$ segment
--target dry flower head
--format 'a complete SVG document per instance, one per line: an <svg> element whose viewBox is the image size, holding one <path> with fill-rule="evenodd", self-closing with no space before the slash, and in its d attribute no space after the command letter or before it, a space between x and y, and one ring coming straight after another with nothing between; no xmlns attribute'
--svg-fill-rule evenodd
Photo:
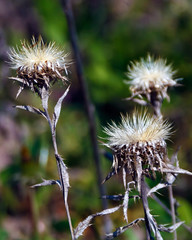
<svg viewBox="0 0 192 240"><path fill-rule="evenodd" d="M12 68L17 70L17 77L12 77L12 79L16 80L22 83L20 88L28 87L32 90L35 91L42 88L44 86L48 89L57 79L61 79L64 83L68 80L65 75L67 75L67 70L69 63L66 58L67 54L63 50L56 46L54 42L50 42L49 44L44 44L42 37L39 38L37 42L33 36L31 44L23 40L21 47L13 48L10 51L9 55L11 67Z"/></svg>
<svg viewBox="0 0 192 240"><path fill-rule="evenodd" d="M145 112L143 114L135 111L132 116L121 116L121 122L118 126L114 121L108 128L104 128L105 133L108 135L107 139L108 143L104 144L113 150L113 162L112 171L108 175L105 180L105 181L109 179L112 175L117 174L121 170L125 170L126 173L131 175L133 180L137 183L138 188L140 191L140 182L141 174L144 174L150 178L154 178L156 171L162 172L162 168L166 167L166 163L169 161L167 155L166 143L165 141L170 135L171 125L167 122L162 120L162 118L156 118L152 117Z"/></svg>
<svg viewBox="0 0 192 240"><path fill-rule="evenodd" d="M166 60L165 60L161 58L155 60L154 58L149 55L148 55L146 59L142 58L141 57L140 61L132 62L130 66L128 66L128 70L127 75L130 80L131 81L126 81L130 86L130 90L131 90L133 94L143 94L147 95L152 92L154 91L159 93L163 98L168 98L167 93L167 88L176 85L178 79L173 79L173 77L175 73L176 72L172 70L172 66L167 64Z"/></svg>

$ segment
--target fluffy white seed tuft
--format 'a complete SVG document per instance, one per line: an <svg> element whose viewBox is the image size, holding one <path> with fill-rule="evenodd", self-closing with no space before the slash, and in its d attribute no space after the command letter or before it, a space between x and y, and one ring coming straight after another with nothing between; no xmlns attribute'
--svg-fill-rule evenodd
<svg viewBox="0 0 192 240"><path fill-rule="evenodd" d="M65 70L67 74L67 68L68 64L66 60L67 55L64 51L64 50L56 46L54 42L52 42L48 44L44 44L43 40L40 36L38 41L36 42L35 38L33 36L32 40L32 44L29 43L24 41L21 47L13 48L10 51L9 55L11 67L14 69L21 69L24 71L31 72L36 71L40 72L44 69L49 68L53 71L57 69L57 68L61 68Z"/></svg>
<svg viewBox="0 0 192 240"><path fill-rule="evenodd" d="M128 71L127 75L130 80L126 83L130 84L130 88L132 92L150 92L155 90L156 91L161 91L170 86L173 86L177 84L177 79L174 80L173 77L175 73L176 72L172 70L172 65L167 65L166 60L160 58L156 60L152 57L149 54L146 59L141 58L141 60L139 61L134 62L129 66L128 67Z"/></svg>
<svg viewBox="0 0 192 240"><path fill-rule="evenodd" d="M104 128L105 133L108 135L107 139L108 141L107 146L110 147L115 147L119 146L120 149L123 145L128 145L138 143L142 145L145 145L146 143L150 145L156 144L158 142L164 142L164 140L168 139L170 135L171 126L167 121L163 121L162 118L156 118L149 116L145 111L143 114L135 111L132 116L121 116L121 122L118 126L116 123L112 122L112 123L108 128Z"/></svg>

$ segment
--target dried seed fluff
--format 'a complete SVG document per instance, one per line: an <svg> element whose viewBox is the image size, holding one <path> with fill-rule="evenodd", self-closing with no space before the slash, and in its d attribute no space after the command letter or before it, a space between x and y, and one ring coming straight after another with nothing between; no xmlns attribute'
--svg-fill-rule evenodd
<svg viewBox="0 0 192 240"><path fill-rule="evenodd" d="M108 180L110 178L121 170L124 170L127 174L131 175L133 180L137 185L139 192L140 188L141 175L143 174L151 178L155 178L155 172L157 171L162 172L163 168L167 166L168 159L167 154L166 144L165 140L169 138L170 134L171 126L168 122L162 120L162 118L158 118L150 117L146 112L142 113L134 112L132 116L122 116L120 125L118 125L114 122L106 128L104 128L105 133L108 135L107 139L107 143L104 144L113 150L113 161L112 170L107 176L104 181Z"/></svg>
<svg viewBox="0 0 192 240"><path fill-rule="evenodd" d="M138 142L142 144L149 142L153 143L166 140L169 136L171 127L170 126L167 122L162 120L162 118L158 118L150 117L147 113L141 114L137 112L136 112L131 116L123 116L122 115L121 122L118 127L114 121L108 128L104 128L105 131L108 136L107 140L108 140L107 146L111 147L116 146L122 147L120 146L134 144Z"/></svg>
<svg viewBox="0 0 192 240"><path fill-rule="evenodd" d="M130 85L130 90L134 93L149 93L152 91L156 91L160 93L164 98L166 95L167 87L169 87L173 86L177 84L177 79L174 80L173 77L175 73L176 72L172 70L172 65L167 65L166 60L160 58L155 60L154 58L149 55L148 55L146 59L141 58L141 60L139 61L134 62L129 66L128 67L127 77L131 80L126 82Z"/></svg>

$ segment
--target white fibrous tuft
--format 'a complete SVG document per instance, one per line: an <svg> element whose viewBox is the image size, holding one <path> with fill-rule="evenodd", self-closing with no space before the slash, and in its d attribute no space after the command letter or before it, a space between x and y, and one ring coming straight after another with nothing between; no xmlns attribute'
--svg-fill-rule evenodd
<svg viewBox="0 0 192 240"><path fill-rule="evenodd" d="M33 36L32 40L32 44L30 44L24 41L21 47L13 48L10 49L10 53L9 55L11 62L11 67L14 69L21 69L31 71L36 71L36 70L40 71L47 67L49 68L49 67L53 69L62 68L66 70L68 65L66 59L67 55L63 50L56 46L54 42L52 42L48 44L44 44L43 40L40 36L37 42Z"/></svg>
<svg viewBox="0 0 192 240"><path fill-rule="evenodd" d="M59 79L66 83L68 80L66 76L68 74L67 69L69 65L69 61L67 59L67 55L64 50L56 46L54 42L47 44L44 43L40 36L37 42L33 36L31 44L25 41L23 42L21 47L13 48L10 51L9 55L11 68L16 69L17 71L17 77L10 78L22 83L19 92L20 93L22 89L26 87L31 89L31 90L36 92L40 90L44 87L48 89Z"/></svg>
<svg viewBox="0 0 192 240"><path fill-rule="evenodd" d="M170 135L171 125L165 121L162 120L162 118L157 118L151 117L145 112L144 114L136 112L134 112L132 116L122 116L121 118L121 122L118 126L117 124L113 122L108 128L104 128L105 133L109 136L107 138L108 142L106 145L110 147L128 145L138 143L144 144L147 143L155 143L159 141L163 141L167 139Z"/></svg>
<svg viewBox="0 0 192 240"><path fill-rule="evenodd" d="M172 70L172 65L167 65L166 60L160 58L156 60L152 57L149 54L146 59L141 58L141 60L137 62L133 62L129 67L128 65L128 71L127 75L130 80L126 82L130 85L130 90L135 93L136 92L143 92L160 91L165 90L165 88L173 86L177 84L177 79L174 80L173 77L175 73L176 72Z"/></svg>

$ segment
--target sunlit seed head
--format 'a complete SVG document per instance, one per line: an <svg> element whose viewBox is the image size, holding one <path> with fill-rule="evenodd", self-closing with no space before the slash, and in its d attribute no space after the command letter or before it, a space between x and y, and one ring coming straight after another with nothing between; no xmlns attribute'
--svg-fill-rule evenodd
<svg viewBox="0 0 192 240"><path fill-rule="evenodd" d="M139 113L135 111L131 116L127 115L121 117L121 123L118 125L113 122L109 127L104 129L105 133L108 135L106 144L104 144L113 150L113 163L111 172L107 176L104 181L106 181L114 175L118 173L122 170L131 176L133 181L136 183L139 193L141 189L141 175L143 174L148 177L154 179L155 177L155 172L162 172L168 161L166 144L165 140L169 138L170 135L171 125L165 121L162 120L162 118L156 118L152 117L145 112L143 113Z"/></svg>
<svg viewBox="0 0 192 240"><path fill-rule="evenodd" d="M152 117L145 112L142 114L143 113L133 112L132 116L126 115L128 116L122 116L121 118L121 122L118 126L117 124L113 122L108 128L104 128L105 133L108 135L107 139L108 141L106 145L112 148L115 146L116 147L120 146L120 148L125 145L129 145L139 143L141 146L147 144L151 145L155 144L159 142L163 142L167 139L168 139L170 135L171 125L165 121L162 120L162 118L156 118Z"/></svg>
<svg viewBox="0 0 192 240"><path fill-rule="evenodd" d="M141 58L141 60L139 61L134 62L129 66L128 67L128 71L127 75L130 80L126 82L131 85L130 86L130 90L135 93L135 92L148 93L152 91L158 91L156 92L166 91L167 87L173 86L177 84L177 79L173 79L173 77L175 73L176 72L172 70L172 65L167 65L166 60L160 58L155 60L154 58L149 55L148 55L146 59Z"/></svg>
<svg viewBox="0 0 192 240"><path fill-rule="evenodd" d="M67 74L67 70L69 63L67 60L67 55L64 50L56 46L54 42L47 44L44 43L40 36L37 42L33 36L31 44L23 40L21 47L11 48L9 55L11 68L15 69L17 70L18 78L23 79L28 86L37 84L39 88L43 85L43 80L45 80L47 84L56 80L56 79L60 79L64 81L68 79L63 74L63 73Z"/></svg>

